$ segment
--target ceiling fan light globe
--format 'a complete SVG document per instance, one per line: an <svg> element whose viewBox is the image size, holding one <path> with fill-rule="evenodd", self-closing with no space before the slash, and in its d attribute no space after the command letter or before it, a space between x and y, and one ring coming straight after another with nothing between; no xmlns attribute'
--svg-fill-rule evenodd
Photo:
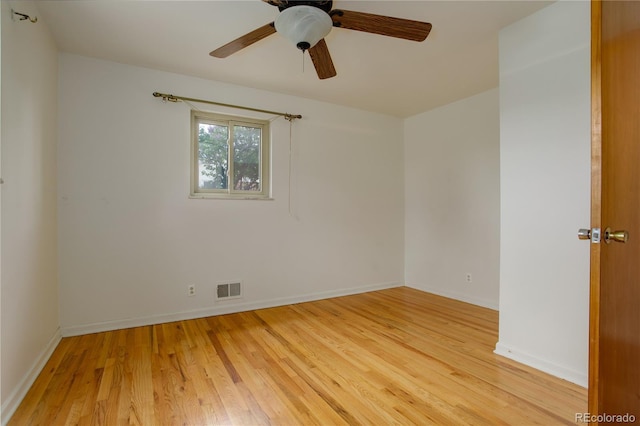
<svg viewBox="0 0 640 426"><path fill-rule="evenodd" d="M275 22L276 31L289 40L301 50L305 50L314 46L330 32L333 26L333 22L330 16L322 10L316 7L305 5L287 7L279 14Z"/></svg>

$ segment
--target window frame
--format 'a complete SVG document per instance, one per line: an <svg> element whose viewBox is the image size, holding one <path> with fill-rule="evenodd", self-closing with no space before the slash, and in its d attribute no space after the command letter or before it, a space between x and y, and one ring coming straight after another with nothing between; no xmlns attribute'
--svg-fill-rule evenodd
<svg viewBox="0 0 640 426"><path fill-rule="evenodd" d="M202 111L191 110L191 119L190 188L190 198L205 199L271 199L270 174L271 153L270 144L270 121L247 117L221 114ZM228 127L229 133L227 159L228 163L227 178L227 189L203 189L199 187L200 172L199 155L199 123L223 125ZM233 183L234 126L239 126L261 128L259 171L261 191L239 190L233 189Z"/></svg>

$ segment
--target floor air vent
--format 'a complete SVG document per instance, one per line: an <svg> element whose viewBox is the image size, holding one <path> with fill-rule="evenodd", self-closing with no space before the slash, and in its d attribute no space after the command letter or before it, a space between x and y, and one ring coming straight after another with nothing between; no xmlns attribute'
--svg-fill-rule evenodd
<svg viewBox="0 0 640 426"><path fill-rule="evenodd" d="M241 287L241 282L233 282L231 283L225 283L217 285L216 298L218 300L224 300L228 299L239 298L242 296Z"/></svg>

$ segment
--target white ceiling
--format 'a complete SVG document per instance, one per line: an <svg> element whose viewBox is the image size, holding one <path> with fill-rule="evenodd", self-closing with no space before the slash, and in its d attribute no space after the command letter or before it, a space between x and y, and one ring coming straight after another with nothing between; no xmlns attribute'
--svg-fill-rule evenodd
<svg viewBox="0 0 640 426"><path fill-rule="evenodd" d="M407 1L334 0L334 8L366 12L429 22L433 24L433 30L425 42L420 43L336 28L326 38L338 75L331 79L319 80L308 55L303 59L300 51L277 33L225 59L209 57L210 51L275 19L279 10L259 0L212 1L92 0L93 1L38 1L39 18L49 26L60 50L83 55L314 99L402 117L407 117L498 86L498 30L552 2L546 1Z"/></svg>

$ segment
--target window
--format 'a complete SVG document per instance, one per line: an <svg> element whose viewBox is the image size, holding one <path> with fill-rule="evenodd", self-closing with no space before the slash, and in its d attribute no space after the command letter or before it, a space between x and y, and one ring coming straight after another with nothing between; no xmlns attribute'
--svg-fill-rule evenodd
<svg viewBox="0 0 640 426"><path fill-rule="evenodd" d="M220 115L196 111L192 111L192 169L191 196L199 198L269 198L269 121Z"/></svg>

